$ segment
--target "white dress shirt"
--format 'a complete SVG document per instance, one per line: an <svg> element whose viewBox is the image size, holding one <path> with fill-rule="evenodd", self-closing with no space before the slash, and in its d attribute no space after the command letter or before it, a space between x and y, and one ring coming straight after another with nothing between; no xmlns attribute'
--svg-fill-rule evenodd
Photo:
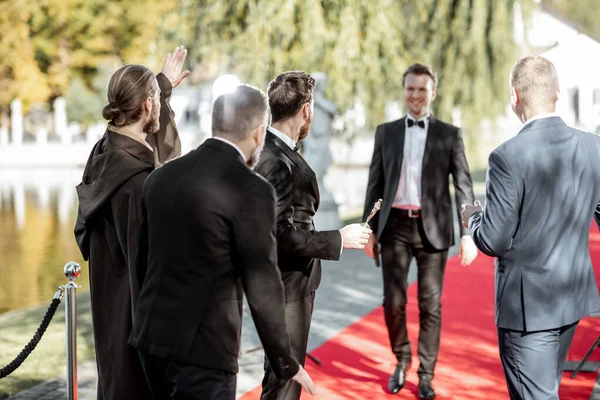
<svg viewBox="0 0 600 400"><path fill-rule="evenodd" d="M269 126L268 129L270 131L292 149L296 148L296 144L289 136L273 127L274 126ZM341 244L340 255L342 254L343 250L343 236L340 229L341 240Z"/></svg>
<svg viewBox="0 0 600 400"><path fill-rule="evenodd" d="M519 133L528 125L532 122L536 120L547 118L555 117L559 117L560 116L556 113L547 113L543 114L540 114L536 116L532 117L525 122L522 127L519 131Z"/></svg>
<svg viewBox="0 0 600 400"><path fill-rule="evenodd" d="M276 136L292 149L296 148L296 143L288 136L284 133L269 125L268 130L269 130Z"/></svg>
<svg viewBox="0 0 600 400"><path fill-rule="evenodd" d="M393 204L393 208L410 209L417 210L421 209L421 190L422 168L423 158L429 124L429 115L423 117L418 120L409 114L405 120L405 131L403 155L400 178L397 192ZM408 125L408 118L417 121L423 121L426 127L422 128L417 123L410 127Z"/></svg>

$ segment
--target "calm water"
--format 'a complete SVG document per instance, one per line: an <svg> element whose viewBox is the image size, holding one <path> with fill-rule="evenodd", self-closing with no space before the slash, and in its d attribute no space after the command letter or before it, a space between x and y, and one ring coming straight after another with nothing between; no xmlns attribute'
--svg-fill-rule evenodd
<svg viewBox="0 0 600 400"><path fill-rule="evenodd" d="M65 263L72 260L81 264L82 274L76 281L82 286L81 291L89 289L87 265L81 257L73 235L73 230L77 209L77 200L75 187L81 180L82 168L0 168L0 314L18 308L42 305L50 302L58 286L67 283L62 271ZM338 168L332 167L326 176L325 185L332 193L339 206L339 212L342 216L357 209L362 209L368 173L368 168Z"/></svg>
<svg viewBox="0 0 600 400"><path fill-rule="evenodd" d="M75 187L80 181L82 169L76 168L71 169L55 168L38 169L34 168L28 169L0 168L0 314L18 308L49 304L58 286L67 282L62 271L65 263L69 261L77 261L82 267L82 275L76 280L83 290L89 290L87 265L81 257L73 236L73 228L76 216L77 202Z"/></svg>

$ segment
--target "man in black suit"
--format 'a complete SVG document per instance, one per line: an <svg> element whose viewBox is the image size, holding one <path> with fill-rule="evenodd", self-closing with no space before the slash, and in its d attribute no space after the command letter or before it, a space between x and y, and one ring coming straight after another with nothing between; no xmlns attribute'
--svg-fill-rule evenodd
<svg viewBox="0 0 600 400"><path fill-rule="evenodd" d="M394 394L404 387L406 372L411 362L411 348L406 325L407 279L410 263L415 257L418 269L418 294L420 317L418 352L420 361L418 394L420 399L432 399L436 396L431 383L439 349L441 326L441 297L444 273L449 248L454 244L454 228L448 176L452 175L455 191L457 213L460 219L461 203L474 200L471 177L464 151L461 129L432 117L430 107L436 95L437 75L428 65L414 64L407 69L403 76L404 95L408 114L405 118L377 126L373 156L370 170L364 212L365 219L377 200L383 199L381 210L370 222L374 233L364 251L372 258L380 245L381 250L384 291L384 313L392 349L398 361L396 368L389 381L389 390ZM468 265L476 258L477 251L466 229L462 228L459 252L463 265Z"/></svg>
<svg viewBox="0 0 600 400"><path fill-rule="evenodd" d="M478 248L484 253L497 259L495 265L495 314L501 358L511 400L547 399L556 400L566 358L576 327L580 319L600 309L600 298L589 253L589 233L593 215L598 220L600 196L600 165L597 158L600 153L600 137L568 127L554 111L559 95L559 85L557 73L552 63L541 56L531 56L520 60L514 67L510 79L512 109L524 125L516 136L501 145L490 154L485 211L480 204L464 205L463 223L468 226Z"/></svg>
<svg viewBox="0 0 600 400"><path fill-rule="evenodd" d="M138 349L148 383L155 399L235 400L242 319L243 292L245 292L261 342L278 378L284 380L292 379L312 393L312 382L293 354L285 324L283 287L278 269L275 233L275 194L269 183L251 170L257 163L264 141L268 112L266 96L257 89L242 84L234 92L218 97L213 104L212 121L213 136L197 149L155 171L148 177L143 190L139 251L137 260L141 291L136 311L130 343Z"/></svg>
<svg viewBox="0 0 600 400"><path fill-rule="evenodd" d="M278 75L268 86L269 103L272 115L272 124L268 129L264 151L256 170L274 186L277 198L277 243L280 268L285 290L285 318L293 350L300 363L304 364L315 295L321 276L320 259L339 260L343 248L352 249L364 248L371 231L354 223L339 230L317 231L313 223L313 218L319 206L319 190L315 174L297 150L297 146L308 134L312 119L313 95L315 80L304 72L292 71ZM265 372L261 400L299 400L301 392L299 384L282 380L275 372L271 360L267 359L265 363Z"/></svg>

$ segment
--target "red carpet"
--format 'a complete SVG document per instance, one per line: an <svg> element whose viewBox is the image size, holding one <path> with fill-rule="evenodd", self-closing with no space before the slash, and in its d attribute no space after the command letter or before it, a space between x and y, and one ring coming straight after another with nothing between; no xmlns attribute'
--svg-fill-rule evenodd
<svg viewBox="0 0 600 400"><path fill-rule="evenodd" d="M493 293L494 275L493 260L480 254L474 264L465 268L461 267L458 259L454 258L448 262L443 295L442 337L434 384L439 399L482 400L509 399L498 353L496 330L494 322ZM353 399L417 399L417 378L418 359L416 348L418 333L418 308L416 298L416 284L409 287L408 324L413 349L413 363L407 378L407 385L398 395L387 393L387 381L395 365L395 359L389 349L389 341L383 317L383 308L379 307L315 350L311 354L320 359L323 365L319 368L310 359L306 359L307 369L317 386L318 394L313 397L303 393L302 399L338 400ZM600 334L600 319L588 318L581 321L578 327L568 356L568 360L580 360ZM575 400L589 400L597 373L581 373L574 379L570 379L568 372L563 375L560 390L560 399ZM600 276L600 235L594 227L590 239L590 249L597 277ZM242 400L258 399L261 391L259 387L243 396ZM592 354L591 360L600 362L600 350Z"/></svg>

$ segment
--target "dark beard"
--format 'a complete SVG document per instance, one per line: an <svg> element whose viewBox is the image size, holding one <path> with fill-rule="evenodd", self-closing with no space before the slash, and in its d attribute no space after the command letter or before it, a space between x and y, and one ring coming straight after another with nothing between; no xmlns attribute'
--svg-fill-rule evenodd
<svg viewBox="0 0 600 400"><path fill-rule="evenodd" d="M155 104L152 108L152 112L151 115L149 119L144 126L143 131L147 134L153 134L157 132L159 130L160 126L160 113L159 106L160 108L160 103L157 104L159 105Z"/></svg>
<svg viewBox="0 0 600 400"><path fill-rule="evenodd" d="M247 160L247 164L250 169L254 169L258 163L260 159L260 156L264 147L265 142L265 138L263 135L263 139L257 147L252 153L248 161Z"/></svg>
<svg viewBox="0 0 600 400"><path fill-rule="evenodd" d="M298 143L302 142L308 135L309 134L312 122L312 118L306 122L300 129L298 140Z"/></svg>

